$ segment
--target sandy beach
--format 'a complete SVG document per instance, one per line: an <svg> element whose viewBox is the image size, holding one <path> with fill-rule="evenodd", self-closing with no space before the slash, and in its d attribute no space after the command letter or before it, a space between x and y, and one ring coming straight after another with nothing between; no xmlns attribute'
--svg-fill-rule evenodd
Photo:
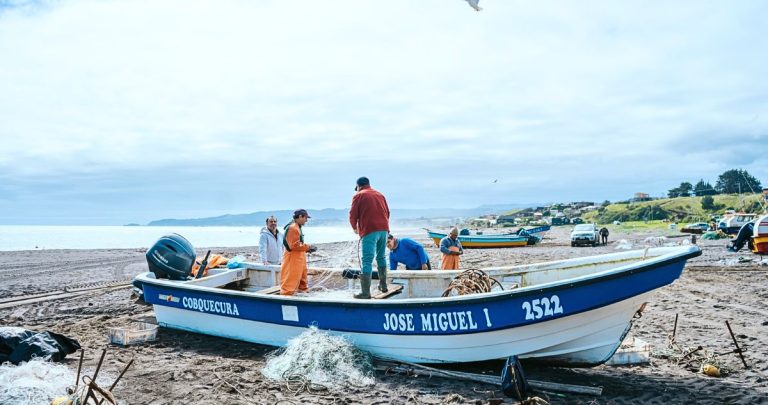
<svg viewBox="0 0 768 405"><path fill-rule="evenodd" d="M602 397L575 395L549 397L550 403L617 404L634 403L683 404L768 403L768 261L745 250L732 254L724 249L725 241L697 241L704 254L689 261L680 280L655 292L631 333L652 345L651 364L619 367L603 366L579 369L526 367L529 379L604 387ZM92 369L102 348L110 348L104 368L115 375L132 357L136 361L114 392L118 398L130 404L216 403L237 404L255 403L370 404L463 403L484 404L493 398L505 398L498 387L436 378L414 377L377 373L375 387L295 392L289 386L266 379L260 372L266 361L265 356L276 348L161 328L155 342L129 347L111 346L106 339L107 328L154 317L151 307L134 304L128 287L0 309L0 324L55 332L77 339L86 350L86 364ZM113 250L51 250L0 252L0 297L22 296L102 283L126 281L146 270L145 249L117 249ZM572 248L568 240L569 226L551 230L540 245L521 248L466 251L461 267L469 268L537 262L614 252L621 239L638 248L657 242L646 240L667 231L612 232L608 246ZM666 356L676 313L679 317L675 341L683 348L702 346L705 353L725 353L734 348L724 321L728 320L745 352L748 369L744 368L737 354L724 354L717 357L725 376L715 379L699 372L700 361L686 365ZM319 254L313 256L311 266L326 266L358 262L354 247L349 243L321 244ZM256 247L214 248L212 253L257 259ZM501 363L490 362L465 366L462 370L476 372L501 370ZM64 363L76 370L77 355L70 355ZM691 238L671 238L660 243L686 243ZM439 250L429 247L433 264L439 262ZM417 240L429 244L425 236ZM516 403L507 397L503 403Z"/></svg>

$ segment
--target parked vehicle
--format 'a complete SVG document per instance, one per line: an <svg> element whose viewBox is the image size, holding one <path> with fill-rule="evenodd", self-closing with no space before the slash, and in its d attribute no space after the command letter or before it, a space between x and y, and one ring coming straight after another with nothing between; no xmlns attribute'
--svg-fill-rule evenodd
<svg viewBox="0 0 768 405"><path fill-rule="evenodd" d="M686 233L698 234L702 234L710 229L710 224L703 222L697 223L692 223L685 226L681 229L681 232Z"/></svg>
<svg viewBox="0 0 768 405"><path fill-rule="evenodd" d="M571 234L571 246L583 245L587 245L596 246L599 240L599 230L593 222L589 224L584 224L576 225L573 230Z"/></svg>

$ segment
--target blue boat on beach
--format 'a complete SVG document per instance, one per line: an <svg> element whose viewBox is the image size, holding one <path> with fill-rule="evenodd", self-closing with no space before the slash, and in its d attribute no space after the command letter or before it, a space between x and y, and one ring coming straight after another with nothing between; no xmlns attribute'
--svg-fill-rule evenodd
<svg viewBox="0 0 768 405"><path fill-rule="evenodd" d="M523 236L515 234L498 234L496 235L459 235L458 239L464 249L483 248L505 248L526 246L529 240L529 236ZM448 234L435 232L427 230L428 237L433 240L436 246L439 246L441 240Z"/></svg>
<svg viewBox="0 0 768 405"><path fill-rule="evenodd" d="M158 278L151 272L138 275L135 282L143 288L144 301L153 305L160 326L280 347L313 325L332 334L343 335L361 349L381 357L421 363L456 363L505 358L513 354L525 359L567 366L585 366L601 364L611 357L632 325L633 317L644 308L654 290L670 284L679 277L687 260L702 254L697 246L646 249L533 264L484 268L484 273L498 281L500 286L489 292L465 295L443 295L452 281L462 271L391 271L390 294L377 299L359 300L351 298L357 281L344 278L344 269L320 268L310 269L310 287L318 291L292 296L277 296L280 267L246 263L244 268L210 270L209 275L198 279L176 280Z"/></svg>

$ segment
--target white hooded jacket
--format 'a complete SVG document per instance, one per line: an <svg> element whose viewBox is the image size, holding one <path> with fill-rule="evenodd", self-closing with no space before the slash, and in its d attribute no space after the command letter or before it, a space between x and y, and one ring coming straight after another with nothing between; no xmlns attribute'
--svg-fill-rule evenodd
<svg viewBox="0 0 768 405"><path fill-rule="evenodd" d="M263 227L260 232L259 253L262 263L266 262L267 264L276 265L282 264L281 263L283 252L283 236L278 227L277 232L277 236L273 235L268 229L267 227Z"/></svg>

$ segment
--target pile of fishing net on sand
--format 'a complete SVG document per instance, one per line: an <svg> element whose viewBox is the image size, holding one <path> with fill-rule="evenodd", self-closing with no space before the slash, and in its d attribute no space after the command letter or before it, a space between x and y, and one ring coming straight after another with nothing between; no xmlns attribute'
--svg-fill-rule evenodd
<svg viewBox="0 0 768 405"><path fill-rule="evenodd" d="M66 388L75 383L75 374L67 366L46 361L39 358L35 358L28 362L23 362L17 366L10 363L5 363L0 366L0 404L49 404L53 398L66 394Z"/></svg>
<svg viewBox="0 0 768 405"><path fill-rule="evenodd" d="M286 347L268 356L267 364L262 370L262 374L269 379L286 383L292 391L314 390L339 390L352 386L357 387L374 385L373 368L370 357L365 353L358 349L343 337L330 335L312 326L305 332L289 341Z"/></svg>
<svg viewBox="0 0 768 405"><path fill-rule="evenodd" d="M615 248L615 249L620 250L629 250L633 248L633 247L632 243L631 243L625 239L621 239L616 243Z"/></svg>

